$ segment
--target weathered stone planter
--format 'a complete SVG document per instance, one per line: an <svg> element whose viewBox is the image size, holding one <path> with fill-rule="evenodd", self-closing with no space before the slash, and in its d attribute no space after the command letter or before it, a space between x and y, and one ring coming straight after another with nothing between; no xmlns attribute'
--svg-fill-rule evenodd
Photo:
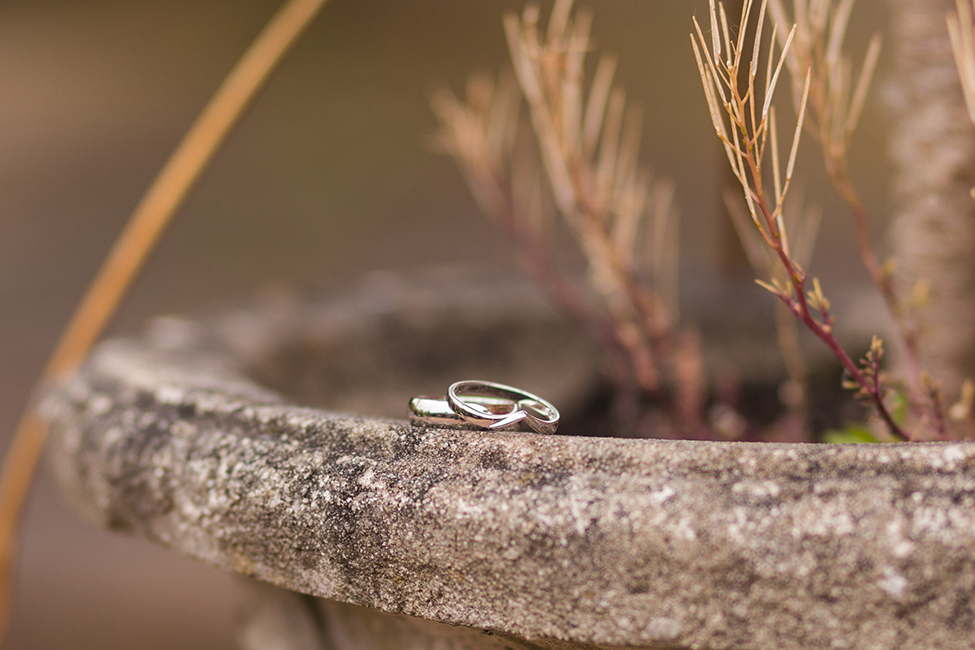
<svg viewBox="0 0 975 650"><path fill-rule="evenodd" d="M769 650L836 648L975 648L975 444L830 446L630 440L414 428L404 421L343 414L294 404L289 398L352 411L405 417L405 400L413 394L442 391L451 380L475 377L515 384L544 395L568 413L592 383L593 355L569 328L528 298L469 285L429 290L392 284L342 303L256 309L197 324L165 320L143 339L105 342L72 384L47 398L54 466L67 494L95 523L138 535L213 564L314 598L253 583L251 613L243 633L245 647L261 647L272 636L294 648L435 648L625 647Z"/></svg>

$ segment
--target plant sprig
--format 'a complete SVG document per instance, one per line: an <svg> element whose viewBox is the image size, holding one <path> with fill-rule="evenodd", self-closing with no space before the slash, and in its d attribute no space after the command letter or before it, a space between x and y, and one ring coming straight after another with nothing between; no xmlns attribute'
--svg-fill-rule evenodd
<svg viewBox="0 0 975 650"><path fill-rule="evenodd" d="M843 50L854 0L794 0L791 14L795 22L795 36L785 58L790 77L794 104L798 107L803 93L804 80L808 79L809 118L806 122L807 131L820 143L826 172L836 191L851 210L855 227L857 248L864 267L879 290L896 325L896 333L902 345L910 395L915 403L922 401L919 331L913 315L918 305L914 300L904 300L894 283L894 265L892 261L879 262L870 241L869 216L851 177L848 157L849 145L861 117L880 55L882 40L879 33L872 36L855 82L851 59ZM787 24L789 15L782 0L769 0L769 10L777 24ZM778 41L785 46L781 33Z"/></svg>
<svg viewBox="0 0 975 650"><path fill-rule="evenodd" d="M483 211L491 215L514 240L529 270L561 307L580 321L613 353L616 380L623 393L647 396L676 421L690 418L691 405L703 405L702 388L694 360L699 354L694 336L676 335L678 222L672 182L653 178L638 159L642 127L642 110L627 103L625 90L613 84L616 64L613 56L601 56L590 79L585 70L585 58L592 48L590 40L591 13L572 11L572 0L556 0L547 26L541 27L539 6L529 3L521 14L506 14L504 24L517 84L473 79L464 102L448 92L437 93L432 102L441 124L436 143L457 161ZM573 236L587 264L588 294L563 275L553 251L550 213L557 213ZM522 97L527 104L530 127L524 128L518 118Z"/></svg>
<svg viewBox="0 0 975 650"><path fill-rule="evenodd" d="M552 218L551 199L533 150L525 145L519 120L522 98L515 78L509 73L502 73L496 81L484 75L474 75L468 80L466 96L462 102L451 91L443 90L434 94L430 101L442 127L433 138L437 149L452 156L458 164L480 209L497 223L514 243L529 274L555 304L594 338L615 354L617 364L621 364L620 349L612 324L599 315L582 289L560 272L546 237Z"/></svg>
<svg viewBox="0 0 975 650"><path fill-rule="evenodd" d="M605 305L616 330L618 340L630 356L637 383L647 393L661 390L661 370L672 347L673 316L658 295L637 281L633 260L637 232L653 191L649 178L637 163L642 118L638 109L626 107L625 92L611 83L616 64L612 57L601 58L587 94L583 84L584 60L590 48L591 13L571 13L572 0L556 0L546 30L540 29L538 5L528 4L520 17L512 13L505 15L504 25L514 69L528 107L543 166L559 211L587 260L590 279Z"/></svg>
<svg viewBox="0 0 975 650"><path fill-rule="evenodd" d="M807 70L797 108L798 117L783 177L779 153L775 114L772 99L781 72L797 30L795 25L783 39L779 56L775 57L777 26L773 26L763 83L757 87L758 64L768 0L763 0L757 14L753 47L749 58L745 46L745 35L753 7L753 0L744 1L737 35L732 34L723 4L709 0L711 37L707 39L695 17L691 41L714 129L722 143L733 172L741 185L752 221L762 238L778 259L788 279L786 283L774 278L772 283L759 283L779 298L802 323L833 352L864 399L868 400L894 437L907 441L908 436L892 417L885 403L880 373L866 371L874 362L862 367L857 365L835 338L829 304L817 280L808 291L806 273L791 255L783 215L784 200L790 188L810 90L811 72ZM771 192L765 187L768 181L765 166L767 157L771 159ZM739 81L742 71L746 74L744 82Z"/></svg>

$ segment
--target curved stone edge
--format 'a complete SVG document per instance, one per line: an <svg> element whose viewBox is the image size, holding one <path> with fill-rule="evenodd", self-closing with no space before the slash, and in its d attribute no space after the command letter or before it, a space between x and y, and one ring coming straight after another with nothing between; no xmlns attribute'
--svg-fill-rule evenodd
<svg viewBox="0 0 975 650"><path fill-rule="evenodd" d="M353 417L294 406L245 380L219 358L154 349L130 341L103 344L73 383L50 394L43 408L52 430L51 452L56 475L78 506L100 525L145 537L220 567L310 594L398 613L535 639L550 638L603 645L693 648L962 647L975 628L975 445L969 443L847 446L713 443L579 438L414 428L403 422Z"/></svg>

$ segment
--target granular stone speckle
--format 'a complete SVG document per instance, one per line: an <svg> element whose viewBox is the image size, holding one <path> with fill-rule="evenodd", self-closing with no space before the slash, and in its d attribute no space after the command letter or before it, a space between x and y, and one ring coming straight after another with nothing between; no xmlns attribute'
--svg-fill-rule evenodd
<svg viewBox="0 0 975 650"><path fill-rule="evenodd" d="M91 518L110 528L138 534L221 567L306 593L383 610L534 639L547 638L602 645L692 648L962 648L975 633L975 509L975 446L968 444L801 446L578 438L415 428L403 422L352 417L294 406L205 359L190 361L131 343L104 344L73 383L49 397L44 410L52 425L54 466L65 489Z"/></svg>
<svg viewBox="0 0 975 650"><path fill-rule="evenodd" d="M975 444L801 445L665 441L549 436L414 427L403 421L352 416L295 405L244 377L234 356L141 341L103 343L76 379L48 395L43 411L51 426L51 453L56 475L78 508L101 526L138 535L228 570L332 601L492 632L497 647L594 645L708 650L957 649L975 646ZM405 619L393 627L429 628Z"/></svg>

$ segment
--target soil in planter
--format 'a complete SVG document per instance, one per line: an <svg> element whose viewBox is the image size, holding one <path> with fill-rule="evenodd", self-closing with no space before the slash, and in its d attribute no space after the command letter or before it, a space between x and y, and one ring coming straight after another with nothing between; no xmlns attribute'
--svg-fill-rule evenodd
<svg viewBox="0 0 975 650"><path fill-rule="evenodd" d="M732 439L750 441L820 442L825 431L847 427L852 424L865 422L869 414L867 409L840 385L841 367L838 363L826 363L814 369L809 378L809 399L805 428L810 438L783 437L780 427L788 412L780 397L781 381L745 381L735 387L734 411L748 428ZM593 386L583 408L572 418L563 419L559 435L606 437L627 437L723 439L701 430L686 435L664 424L665 416L651 403L641 401L636 406L636 415L621 414L619 398L609 381L600 381ZM706 416L713 417L720 413L723 402L715 392L708 396L704 411Z"/></svg>

